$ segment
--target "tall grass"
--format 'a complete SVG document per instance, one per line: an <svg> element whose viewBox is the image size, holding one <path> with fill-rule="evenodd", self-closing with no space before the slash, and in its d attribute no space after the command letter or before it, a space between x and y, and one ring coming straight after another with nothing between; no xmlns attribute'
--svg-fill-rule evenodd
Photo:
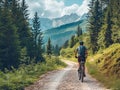
<svg viewBox="0 0 120 90"><path fill-rule="evenodd" d="M5 72L0 71L0 90L24 90L24 87L29 85L36 81L37 79L38 81L39 76L47 72L48 71L49 71L61 68L67 66L64 63L59 60L60 59L56 57L52 57L46 56L46 62L44 63L39 63L37 64L33 63L30 65L21 65L19 68L19 69L12 68L14 69L10 71L9 72L6 68Z"/></svg>
<svg viewBox="0 0 120 90"><path fill-rule="evenodd" d="M108 48L91 57L91 60L90 57L87 63L88 70L91 75L100 81L106 86L109 88L113 89L114 90L120 90L120 54L119 56L120 52L120 44L114 44L112 45Z"/></svg>

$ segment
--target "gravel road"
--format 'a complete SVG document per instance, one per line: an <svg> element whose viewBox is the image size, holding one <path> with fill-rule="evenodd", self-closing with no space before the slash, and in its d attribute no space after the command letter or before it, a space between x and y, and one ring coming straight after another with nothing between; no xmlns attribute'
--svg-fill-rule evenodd
<svg viewBox="0 0 120 90"><path fill-rule="evenodd" d="M78 78L77 69L77 64L73 62L69 61L63 61L69 65L65 68L61 70L52 71L47 73L47 74L42 75L40 78L41 79L37 81L37 82L30 86L25 88L25 90L109 90L105 88L100 84L100 83L93 78L87 73L86 74L86 78L85 76L84 81L82 84L81 82Z"/></svg>

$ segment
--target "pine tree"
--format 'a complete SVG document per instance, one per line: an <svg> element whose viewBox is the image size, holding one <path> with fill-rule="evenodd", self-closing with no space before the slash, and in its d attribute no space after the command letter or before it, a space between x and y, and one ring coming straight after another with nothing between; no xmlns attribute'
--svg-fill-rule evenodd
<svg viewBox="0 0 120 90"><path fill-rule="evenodd" d="M105 34L105 47L109 47L113 42L111 37L112 35L112 29L111 31L112 27L111 22L110 10L108 10L107 14L107 18L106 23L107 21L107 27L105 31L106 31Z"/></svg>
<svg viewBox="0 0 120 90"><path fill-rule="evenodd" d="M41 38L42 35L40 27L40 23L39 18L37 13L36 11L33 19L33 26L32 30L34 38L34 40L37 46L38 40L38 36L40 33L40 38L42 41L42 36Z"/></svg>
<svg viewBox="0 0 120 90"><path fill-rule="evenodd" d="M75 36L74 34L71 38L70 42L69 43L71 49L75 44L75 39L74 41Z"/></svg>
<svg viewBox="0 0 120 90"><path fill-rule="evenodd" d="M36 11L33 19L33 28L32 29L34 40L35 44L34 42L35 48L35 53L36 51L35 56L37 61L42 61L43 57L42 56L42 50L43 40L42 33L40 27L40 23L39 18L37 13Z"/></svg>
<svg viewBox="0 0 120 90"><path fill-rule="evenodd" d="M92 52L94 53L98 50L98 46L97 42L98 38L98 34L100 31L102 24L102 20L101 22L102 18L101 20L102 14L102 13L99 0L94 1L96 0L92 0L91 2L89 15L90 19L89 20L89 24L90 38L90 43L91 43L90 47L92 48Z"/></svg>
<svg viewBox="0 0 120 90"><path fill-rule="evenodd" d="M31 35L31 34L28 21L28 14L27 10L28 12L27 8L28 6L26 4L25 0L22 0L21 5L20 5L18 0L12 0L11 10L12 12L12 18L14 19L14 23L18 29L18 31L17 31L19 35L19 37L21 48L27 47L27 51L28 51L28 47L29 47L27 43L29 42Z"/></svg>
<svg viewBox="0 0 120 90"><path fill-rule="evenodd" d="M110 6L111 10L111 15L112 29L112 41L115 43L120 43L120 0L110 0L110 4L111 8Z"/></svg>
<svg viewBox="0 0 120 90"><path fill-rule="evenodd" d="M46 49L47 49L47 55L51 55L52 54L52 50L51 39L49 37L48 41Z"/></svg>
<svg viewBox="0 0 120 90"><path fill-rule="evenodd" d="M82 36L82 28L78 25L76 35L77 33L78 38L81 34Z"/></svg>
<svg viewBox="0 0 120 90"><path fill-rule="evenodd" d="M19 9L20 10L19 13L17 12L19 14L18 17L19 15L18 21L16 18L16 22L18 29L19 38L21 43L20 44L22 48L27 47L27 52L30 52L28 51L28 47L29 47L27 43L29 42L31 35L31 34L28 21L28 15L27 10L28 12L27 7L25 0L22 0L22 3Z"/></svg>
<svg viewBox="0 0 120 90"><path fill-rule="evenodd" d="M38 47L37 51L38 50L37 55L37 59L35 60L40 61L42 62L45 61L42 55L43 53L43 47L42 49L43 41L42 32L40 32L38 36L38 42L37 49Z"/></svg>
<svg viewBox="0 0 120 90"><path fill-rule="evenodd" d="M56 45L55 48L55 54L56 56L60 55L60 50L58 45Z"/></svg>
<svg viewBox="0 0 120 90"><path fill-rule="evenodd" d="M11 6L12 16L14 23L18 29L17 31L19 35L20 45L21 45L21 49L22 51L25 47L27 49L24 49L28 51L26 51L27 53L26 57L25 55L26 59L29 55L31 61L33 57L34 59L34 53L33 49L34 51L33 41L32 32L31 34L29 26L28 21L27 6L25 2L25 0L22 0L21 4L20 2L19 4L19 0L12 0ZM21 53L22 55L22 52Z"/></svg>
<svg viewBox="0 0 120 90"><path fill-rule="evenodd" d="M65 42L63 46L63 48L67 48L69 45L69 40L65 41Z"/></svg>
<svg viewBox="0 0 120 90"><path fill-rule="evenodd" d="M21 7L22 13L25 19L28 20L28 14L29 16L28 11L28 9L27 11L28 7L25 0L22 0Z"/></svg>
<svg viewBox="0 0 120 90"><path fill-rule="evenodd" d="M11 14L8 7L8 2L9 1L5 0L4 5L4 7L2 13L2 19L0 21L1 21L0 26L0 34L1 32L0 39L0 62L1 64L0 69L4 70L2 69L6 68L11 69L11 66L15 67L19 67L18 66L20 62L20 58L19 60L20 56L20 47L18 38L17 29L13 22L11 21L13 21L11 17Z"/></svg>

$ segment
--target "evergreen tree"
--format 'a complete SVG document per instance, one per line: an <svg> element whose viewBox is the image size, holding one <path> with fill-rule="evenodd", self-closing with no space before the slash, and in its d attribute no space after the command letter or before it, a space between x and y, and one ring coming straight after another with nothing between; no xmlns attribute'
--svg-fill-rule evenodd
<svg viewBox="0 0 120 90"><path fill-rule="evenodd" d="M64 43L63 48L67 48L69 45L69 40L68 40Z"/></svg>
<svg viewBox="0 0 120 90"><path fill-rule="evenodd" d="M27 54L29 51L28 52L29 45L28 44L31 39L30 37L32 36L30 30L28 20L28 14L27 10L28 12L27 8L28 6L26 4L25 0L22 0L21 5L19 4L19 0L12 0L11 10L12 12L12 18L14 19L14 23L18 29L17 31L19 35L19 37L21 48L22 48L26 47L27 49Z"/></svg>
<svg viewBox="0 0 120 90"><path fill-rule="evenodd" d="M27 7L25 0L22 0L22 3L20 9L19 7L20 12L18 13L19 15L18 14L19 18L20 19L16 20L16 21L18 29L19 38L21 43L19 44L23 47L21 48L27 47L27 52L29 52L28 49L29 47L27 43L29 42L31 35L31 34L28 21L28 15L27 10L28 12Z"/></svg>
<svg viewBox="0 0 120 90"><path fill-rule="evenodd" d="M75 36L74 34L71 38L70 42L69 43L71 49L75 44L75 38L74 40Z"/></svg>
<svg viewBox="0 0 120 90"><path fill-rule="evenodd" d="M105 31L105 47L109 47L112 43L112 37L111 39L112 34L112 30L110 29L112 29L111 20L110 10L109 9L107 13L107 17L106 24L107 22L107 27Z"/></svg>
<svg viewBox="0 0 120 90"><path fill-rule="evenodd" d="M38 36L38 42L37 49L38 47L37 52L38 50L37 55L37 59L35 60L40 61L42 61L40 62L45 61L42 55L43 53L42 44L43 46L43 41L42 32L40 32Z"/></svg>
<svg viewBox="0 0 120 90"><path fill-rule="evenodd" d="M11 6L12 16L14 23L18 29L17 31L19 35L20 45L21 45L21 49L22 51L25 47L27 49L24 49L28 51L26 51L27 53L27 55L25 57L27 58L29 56L31 60L34 56L34 52L33 49L34 51L33 41L32 32L31 34L29 26L28 21L27 6L25 2L25 0L22 0L21 4L22 2L21 7L19 1L20 0L11 0L12 2ZM21 53L22 55L22 52Z"/></svg>
<svg viewBox="0 0 120 90"><path fill-rule="evenodd" d="M42 51L43 40L42 33L40 27L40 23L39 18L37 13L36 11L34 16L33 23L33 28L32 29L34 40L35 44L34 42L35 48L35 53L36 51L35 56L37 61L42 61L43 57L42 59L42 53L43 49Z"/></svg>
<svg viewBox="0 0 120 90"><path fill-rule="evenodd" d="M28 11L28 9L27 11L28 7L25 0L22 0L21 7L22 13L25 19L28 20L28 14L29 16Z"/></svg>
<svg viewBox="0 0 120 90"><path fill-rule="evenodd" d="M112 28L112 39L113 43L120 43L120 0L110 0L111 16Z"/></svg>
<svg viewBox="0 0 120 90"><path fill-rule="evenodd" d="M46 49L47 49L47 55L51 55L52 53L52 47L50 38L49 37L48 41Z"/></svg>
<svg viewBox="0 0 120 90"><path fill-rule="evenodd" d="M102 14L102 13L99 0L94 1L96 0L92 0L91 2L89 15L90 19L89 20L89 24L90 38L90 43L91 43L90 47L92 48L92 52L94 53L98 50L98 46L97 42L98 38L98 34L100 31L100 29L102 25L102 20L101 22L102 18L101 20Z"/></svg>
<svg viewBox="0 0 120 90"><path fill-rule="evenodd" d="M13 22L11 21L13 21L11 17L11 14L8 7L8 2L9 1L5 0L4 5L4 6L3 10L1 14L2 14L2 17L0 21L1 22L0 25L0 34L1 32L0 37L0 62L1 64L0 69L4 70L2 69L6 68L11 69L11 66L15 67L19 67L18 66L20 62L20 58L19 60L20 56L20 47L18 38L17 29Z"/></svg>
<svg viewBox="0 0 120 90"><path fill-rule="evenodd" d="M40 27L40 23L39 18L37 13L36 11L33 19L33 26L32 30L34 38L35 43L37 46L38 40L38 36L40 33L40 38L42 41L42 36L41 38L42 35Z"/></svg>
<svg viewBox="0 0 120 90"><path fill-rule="evenodd" d="M54 50L55 50L54 54L57 56L60 54L60 50L58 45L56 45Z"/></svg>
<svg viewBox="0 0 120 90"><path fill-rule="evenodd" d="M82 28L78 25L76 35L77 33L78 38L81 34L82 36Z"/></svg>

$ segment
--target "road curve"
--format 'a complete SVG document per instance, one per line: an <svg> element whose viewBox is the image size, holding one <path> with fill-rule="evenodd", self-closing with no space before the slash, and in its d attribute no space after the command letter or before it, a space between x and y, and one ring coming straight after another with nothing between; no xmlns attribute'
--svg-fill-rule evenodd
<svg viewBox="0 0 120 90"><path fill-rule="evenodd" d="M86 76L83 83L82 83L78 80L77 71L77 64L73 62L69 61L63 61L69 65L65 68L61 70L49 72L48 73L41 76L40 78L41 79L37 81L37 82L30 86L25 88L25 90L109 90L105 88L97 81L95 81L97 80L93 78L87 73L86 72Z"/></svg>

